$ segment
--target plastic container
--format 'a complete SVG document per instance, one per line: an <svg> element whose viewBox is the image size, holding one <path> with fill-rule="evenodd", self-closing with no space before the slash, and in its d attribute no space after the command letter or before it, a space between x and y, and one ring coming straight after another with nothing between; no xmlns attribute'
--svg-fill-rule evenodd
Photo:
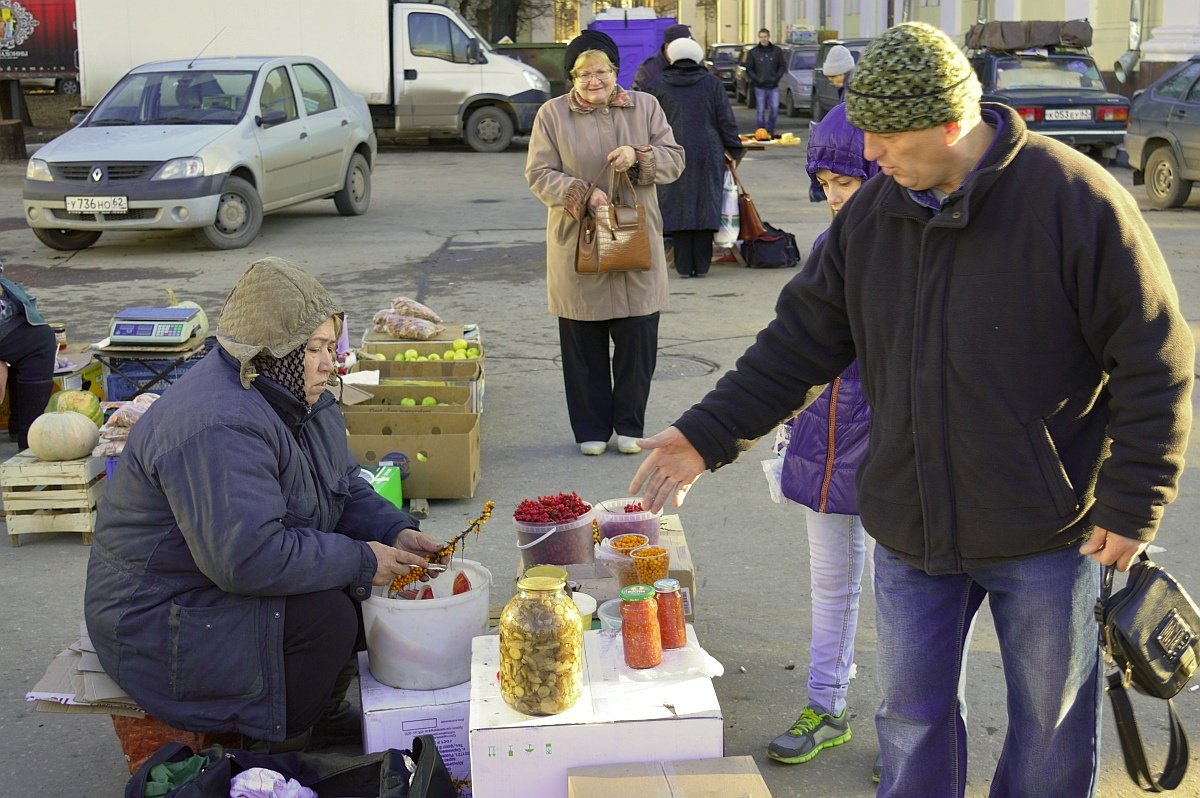
<svg viewBox="0 0 1200 798"><path fill-rule="evenodd" d="M575 520L558 524L530 524L513 520L517 533L517 546L521 553L522 564L524 568L539 564L563 565L593 563L595 558L592 525L595 514L594 507Z"/></svg>
<svg viewBox="0 0 1200 798"><path fill-rule="evenodd" d="M597 609L597 617L599 618L602 630L608 630L619 631L622 625L622 621L620 609L621 601L619 598L609 600L601 603Z"/></svg>
<svg viewBox="0 0 1200 798"><path fill-rule="evenodd" d="M661 511L654 513L644 511L627 513L624 509L627 505L641 502L636 496L603 501L596 504L596 510L601 535L607 538L613 538L626 533L646 535L648 543L657 543L659 538Z"/></svg>
<svg viewBox="0 0 1200 798"><path fill-rule="evenodd" d="M613 548L609 539L601 539L595 558L618 582L618 587L624 587L639 582L636 565L631 557L626 553Z"/></svg>
<svg viewBox="0 0 1200 798"><path fill-rule="evenodd" d="M583 675L583 625L576 604L565 592L565 581L552 577L524 577L516 583L518 591L505 606L499 620L500 692L505 702L516 711L530 715L548 715L564 712L574 705L582 691Z"/></svg>
<svg viewBox="0 0 1200 798"><path fill-rule="evenodd" d="M595 598L590 595L574 591L571 595L580 614L584 631L592 629L593 618L597 608L597 603Z"/></svg>
<svg viewBox="0 0 1200 798"><path fill-rule="evenodd" d="M203 349L181 361L177 358L157 358L110 356L102 371L106 401L121 401L133 399L137 394L151 392L161 394L195 365L216 345L216 338L211 336L205 339Z"/></svg>
<svg viewBox="0 0 1200 798"><path fill-rule="evenodd" d="M428 583L433 588L434 598L426 600L386 599L387 585L375 588L372 595L362 606L371 672L380 682L399 689L432 690L460 684L470 679L471 639L488 630L491 575L487 568L475 561L453 558L447 571ZM472 585L469 592L452 595L454 578L458 572L465 572Z"/></svg>
<svg viewBox="0 0 1200 798"><path fill-rule="evenodd" d="M635 565L638 581L646 585L653 585L655 581L667 578L669 574L669 553L663 546L646 545L629 552Z"/></svg>

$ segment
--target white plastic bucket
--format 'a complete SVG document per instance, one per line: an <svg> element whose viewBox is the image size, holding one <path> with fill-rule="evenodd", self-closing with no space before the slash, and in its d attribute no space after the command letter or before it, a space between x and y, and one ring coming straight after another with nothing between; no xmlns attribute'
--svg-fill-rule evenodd
<svg viewBox="0 0 1200 798"><path fill-rule="evenodd" d="M362 604L371 673L381 682L400 689L433 690L460 684L470 679L472 637L485 633L488 627L491 573L477 561L453 558L446 572L427 583L433 588L435 598L422 600L386 599L387 587L377 587L370 598ZM473 587L469 592L452 595L454 578L458 572L465 572Z"/></svg>

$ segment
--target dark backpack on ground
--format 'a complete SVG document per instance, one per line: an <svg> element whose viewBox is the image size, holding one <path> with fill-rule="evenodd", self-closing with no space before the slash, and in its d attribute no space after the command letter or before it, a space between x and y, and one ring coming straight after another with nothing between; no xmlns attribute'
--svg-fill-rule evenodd
<svg viewBox="0 0 1200 798"><path fill-rule="evenodd" d="M195 779L170 791L164 798L228 798L231 781L236 774L255 767L270 769L315 791L319 798L341 798L345 796L366 796L382 798L457 798L458 792L437 750L433 735L422 735L414 738L411 751L390 750L362 756L302 752L270 754L212 746L194 754L191 748L180 743L166 743L139 768L127 785L124 798L145 798L151 770L161 763L183 761L197 754L209 761ZM411 772L406 760L416 769Z"/></svg>
<svg viewBox="0 0 1200 798"><path fill-rule="evenodd" d="M800 260L800 253L794 235L764 223L764 233L753 239L742 241L741 253L747 268L794 268Z"/></svg>

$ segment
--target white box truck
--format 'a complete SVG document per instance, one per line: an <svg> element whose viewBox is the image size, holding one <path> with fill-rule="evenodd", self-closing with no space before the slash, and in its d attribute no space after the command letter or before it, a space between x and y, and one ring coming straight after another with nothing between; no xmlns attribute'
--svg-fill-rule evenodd
<svg viewBox="0 0 1200 798"><path fill-rule="evenodd" d="M380 136L459 137L479 152L506 150L515 134L529 132L538 107L549 98L549 82L538 70L496 52L459 14L442 5L384 0L220 0L76 0L83 105L92 106L130 69L146 62L208 56L265 55L313 55L328 64L351 89L365 98Z"/></svg>

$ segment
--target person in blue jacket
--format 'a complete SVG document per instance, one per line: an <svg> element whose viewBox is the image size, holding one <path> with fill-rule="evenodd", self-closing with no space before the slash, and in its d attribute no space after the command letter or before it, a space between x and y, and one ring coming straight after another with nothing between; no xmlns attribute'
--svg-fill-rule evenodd
<svg viewBox="0 0 1200 798"><path fill-rule="evenodd" d="M230 293L220 314L216 347L154 403L133 428L99 512L87 573L84 613L88 631L104 670L148 713L171 726L194 732L238 732L273 751L307 747L312 737L328 739L354 725L343 701L347 664L361 644L361 601L442 547L419 530L415 519L376 494L348 449L344 418L327 386L335 378L334 355L343 310L316 280L287 261L269 257L251 264Z"/></svg>
<svg viewBox="0 0 1200 798"><path fill-rule="evenodd" d="M768 745L768 757L789 764L807 763L825 749L851 740L845 702L855 664L854 650L863 569L874 546L858 515L854 479L868 448L870 410L863 392L857 363L852 363L806 408L781 427L776 449L785 448L779 479L783 496L804 506L810 562L812 617L806 705L792 726ZM863 183L880 170L863 156L863 133L846 120L844 105L839 104L812 131L807 148L807 170L814 190L825 197L834 216ZM814 242L814 250L823 243L827 230Z"/></svg>
<svg viewBox="0 0 1200 798"><path fill-rule="evenodd" d="M54 333L36 308L36 299L30 296L20 284L0 276L0 361L6 364L10 408L9 433L22 450L28 448L28 431L34 420L45 411L52 390L55 365L56 345ZM5 394L5 380L0 380L0 398ZM0 264L0 275L5 272Z"/></svg>

